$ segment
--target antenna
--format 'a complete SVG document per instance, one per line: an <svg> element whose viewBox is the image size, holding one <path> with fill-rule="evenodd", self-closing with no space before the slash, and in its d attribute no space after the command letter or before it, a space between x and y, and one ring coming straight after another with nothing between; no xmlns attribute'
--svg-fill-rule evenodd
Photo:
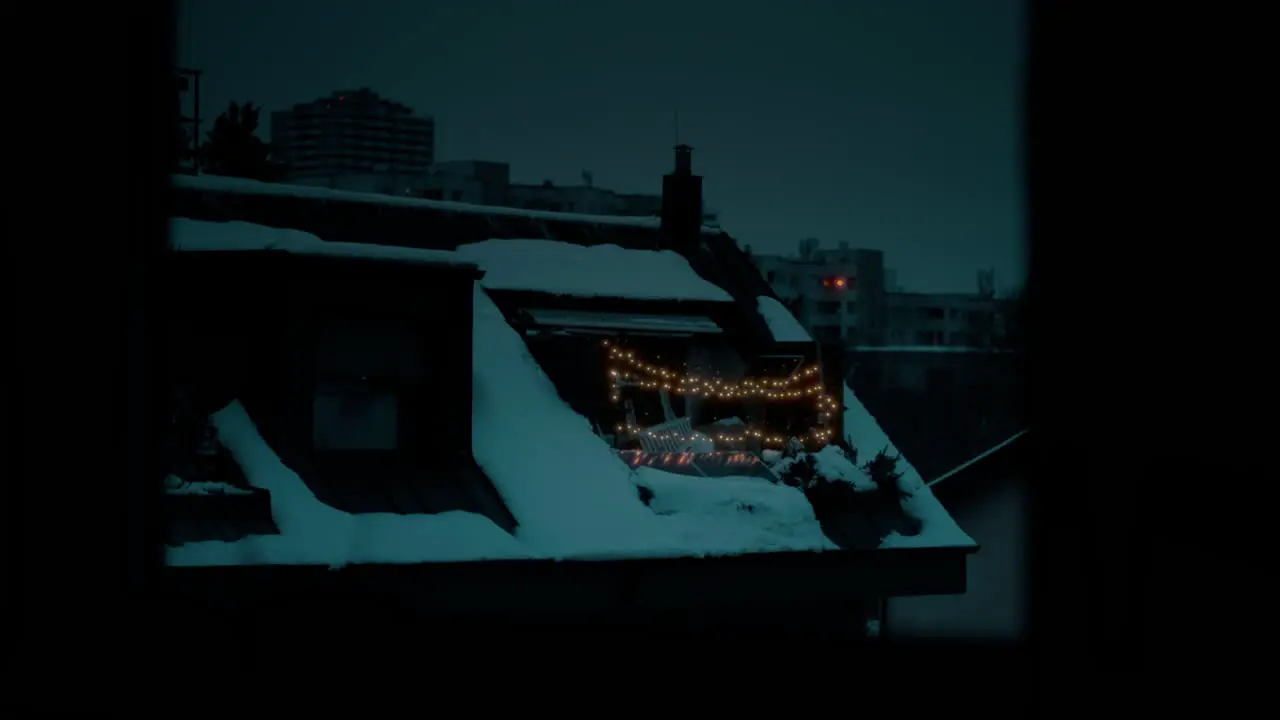
<svg viewBox="0 0 1280 720"><path fill-rule="evenodd" d="M673 113L675 145L680 145L679 113L678 106L674 108Z"/></svg>

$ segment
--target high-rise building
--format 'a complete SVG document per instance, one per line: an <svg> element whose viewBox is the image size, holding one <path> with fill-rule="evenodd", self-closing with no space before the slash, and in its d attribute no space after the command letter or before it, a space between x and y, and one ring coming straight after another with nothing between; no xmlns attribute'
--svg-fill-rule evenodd
<svg viewBox="0 0 1280 720"><path fill-rule="evenodd" d="M379 192L400 192L426 174L434 161L435 126L433 117L416 115L410 107L383 98L367 88L335 92L331 95L272 115L271 140L276 159L287 165L285 182Z"/></svg>

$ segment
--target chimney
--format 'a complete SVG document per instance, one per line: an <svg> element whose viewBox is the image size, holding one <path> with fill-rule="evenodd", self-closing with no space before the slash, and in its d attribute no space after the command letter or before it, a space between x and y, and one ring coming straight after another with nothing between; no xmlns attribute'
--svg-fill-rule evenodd
<svg viewBox="0 0 1280 720"><path fill-rule="evenodd" d="M662 188L661 228L664 241L670 249L693 248L701 235L702 215L702 177L692 173L692 147L682 144L675 147L675 166L673 172L664 176Z"/></svg>

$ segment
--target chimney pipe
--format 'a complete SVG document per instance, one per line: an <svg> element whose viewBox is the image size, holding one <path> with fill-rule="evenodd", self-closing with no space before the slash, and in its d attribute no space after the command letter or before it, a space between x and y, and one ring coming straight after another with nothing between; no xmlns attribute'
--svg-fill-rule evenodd
<svg viewBox="0 0 1280 720"><path fill-rule="evenodd" d="M693 147L683 144L675 146L675 175L688 176L692 175L692 165L691 156Z"/></svg>
<svg viewBox="0 0 1280 720"><path fill-rule="evenodd" d="M664 241L678 251L695 247L701 234L703 202L702 191L702 177L692 174L692 147L682 144L675 147L675 166L673 172L663 177L661 228Z"/></svg>

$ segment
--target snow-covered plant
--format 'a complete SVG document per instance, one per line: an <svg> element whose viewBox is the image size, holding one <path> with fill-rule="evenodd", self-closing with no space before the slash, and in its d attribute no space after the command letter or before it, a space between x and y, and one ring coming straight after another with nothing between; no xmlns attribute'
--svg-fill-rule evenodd
<svg viewBox="0 0 1280 720"><path fill-rule="evenodd" d="M779 477L783 484L804 490L812 486L820 477L817 467L817 463L813 455L807 453L798 456L793 454L789 455L784 451L784 462L789 459L784 468L780 473Z"/></svg>
<svg viewBox="0 0 1280 720"><path fill-rule="evenodd" d="M877 455L862 466L862 470L866 473L877 486L877 492L888 498L899 500L910 496L910 493L904 490L899 481L903 473L897 470L897 465L900 455L890 456L887 447L877 453Z"/></svg>

